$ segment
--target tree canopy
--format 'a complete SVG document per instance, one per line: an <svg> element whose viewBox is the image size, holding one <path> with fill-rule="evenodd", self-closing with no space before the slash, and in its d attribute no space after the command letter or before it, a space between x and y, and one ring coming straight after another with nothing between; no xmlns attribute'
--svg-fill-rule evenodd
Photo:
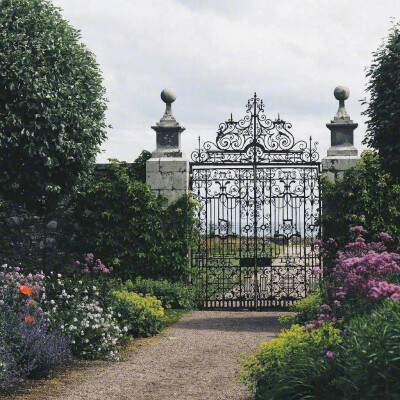
<svg viewBox="0 0 400 400"><path fill-rule="evenodd" d="M377 150L382 158L384 167L398 178L400 178L400 30L400 23L393 26L389 33L388 37L384 39L381 45L373 55L373 60L371 65L367 71L367 78L369 78L367 89L370 95L370 100L362 102L368 106L362 114L368 116L366 136L363 143Z"/></svg>
<svg viewBox="0 0 400 400"><path fill-rule="evenodd" d="M107 126L105 122L106 100L100 71L94 56L80 41L80 32L72 27L61 17L60 10L45 0L0 0L0 197L13 200L17 204L28 205L37 212L58 202L63 195L73 192L94 162L101 143L105 140Z"/></svg>

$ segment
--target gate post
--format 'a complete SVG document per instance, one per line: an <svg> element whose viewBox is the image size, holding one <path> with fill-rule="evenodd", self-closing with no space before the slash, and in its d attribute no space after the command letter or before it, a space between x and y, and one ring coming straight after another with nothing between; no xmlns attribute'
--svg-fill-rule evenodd
<svg viewBox="0 0 400 400"><path fill-rule="evenodd" d="M169 203L178 199L179 196L188 192L189 178L189 164L181 150L181 133L186 129L177 122L172 113L171 105L176 99L176 95L172 89L164 89L161 93L161 98L166 104L166 110L161 120L151 127L156 133L156 149L152 152L152 156L146 163L146 183L150 185L153 191L162 196L167 198Z"/></svg>
<svg viewBox="0 0 400 400"><path fill-rule="evenodd" d="M334 93L335 98L339 101L339 108L334 118L330 123L326 124L327 128L331 131L331 147L328 149L326 157L322 159L322 170L331 181L335 182L343 177L345 170L349 169L357 164L358 156L358 151L354 146L354 130L357 128L358 124L352 121L345 108L345 102L349 97L350 94L349 89L343 86L339 86L335 88Z"/></svg>

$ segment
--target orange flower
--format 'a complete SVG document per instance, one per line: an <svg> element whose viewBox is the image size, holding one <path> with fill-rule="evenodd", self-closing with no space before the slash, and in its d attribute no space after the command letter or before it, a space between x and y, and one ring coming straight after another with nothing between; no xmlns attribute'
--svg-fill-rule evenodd
<svg viewBox="0 0 400 400"><path fill-rule="evenodd" d="M20 292L26 295L30 296L32 294L32 290L27 286L20 286Z"/></svg>
<svg viewBox="0 0 400 400"><path fill-rule="evenodd" d="M35 322L35 318L29 315L25 317L25 322L29 324L32 324L30 323L34 324Z"/></svg>

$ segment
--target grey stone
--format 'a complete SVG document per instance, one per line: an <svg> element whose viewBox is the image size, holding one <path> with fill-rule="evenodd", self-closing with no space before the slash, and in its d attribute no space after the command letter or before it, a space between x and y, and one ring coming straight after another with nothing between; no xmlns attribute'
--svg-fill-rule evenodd
<svg viewBox="0 0 400 400"><path fill-rule="evenodd" d="M185 129L176 120L172 113L171 105L176 99L176 95L172 89L165 89L161 94L161 98L166 104L166 110L161 120L152 127L156 132L156 148L152 153L152 157L146 163L146 182L156 194L166 197L169 202L175 201L183 194L187 193L189 182L189 164L181 150L181 134Z"/></svg>
<svg viewBox="0 0 400 400"><path fill-rule="evenodd" d="M56 230L58 226L57 221L51 220L53 221L50 221L47 225L47 229L52 230Z"/></svg>
<svg viewBox="0 0 400 400"><path fill-rule="evenodd" d="M349 89L343 86L339 86L335 88L334 93L335 98L339 101L339 107L337 112L332 121L326 125L331 132L331 146L327 152L327 156L322 161L322 170L332 182L342 178L345 170L357 164L358 156L358 151L354 146L354 130L357 128L358 124L352 121L345 108L345 100L349 98L350 93Z"/></svg>

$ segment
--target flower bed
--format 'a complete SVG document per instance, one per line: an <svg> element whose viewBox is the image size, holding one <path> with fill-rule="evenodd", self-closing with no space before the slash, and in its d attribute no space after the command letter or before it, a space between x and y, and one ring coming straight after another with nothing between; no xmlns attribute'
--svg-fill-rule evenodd
<svg viewBox="0 0 400 400"><path fill-rule="evenodd" d="M359 225L351 229L350 234L356 237L342 249L338 249L334 240L330 239L327 243L319 243L325 255L324 284L320 290L294 307L297 314L293 319L284 318L284 322L298 322L304 326L294 325L289 329L283 331L279 337L261 345L257 353L243 361L242 379L255 394L257 399L353 399L394 399L400 397L400 256L394 246L391 236L382 232L378 240L373 242L366 242L362 235L367 232Z"/></svg>
<svg viewBox="0 0 400 400"><path fill-rule="evenodd" d="M76 262L76 272L70 276L53 273L46 276L42 273L34 274L24 274L22 268L3 265L0 270L0 387L16 378L46 375L56 366L69 360L71 356L89 359L119 360L118 351L130 336L149 336L159 333L165 324L164 310L160 301L149 295L144 296L124 290L124 286L114 281L111 276L112 268L108 268L90 253L83 256L83 260Z"/></svg>

